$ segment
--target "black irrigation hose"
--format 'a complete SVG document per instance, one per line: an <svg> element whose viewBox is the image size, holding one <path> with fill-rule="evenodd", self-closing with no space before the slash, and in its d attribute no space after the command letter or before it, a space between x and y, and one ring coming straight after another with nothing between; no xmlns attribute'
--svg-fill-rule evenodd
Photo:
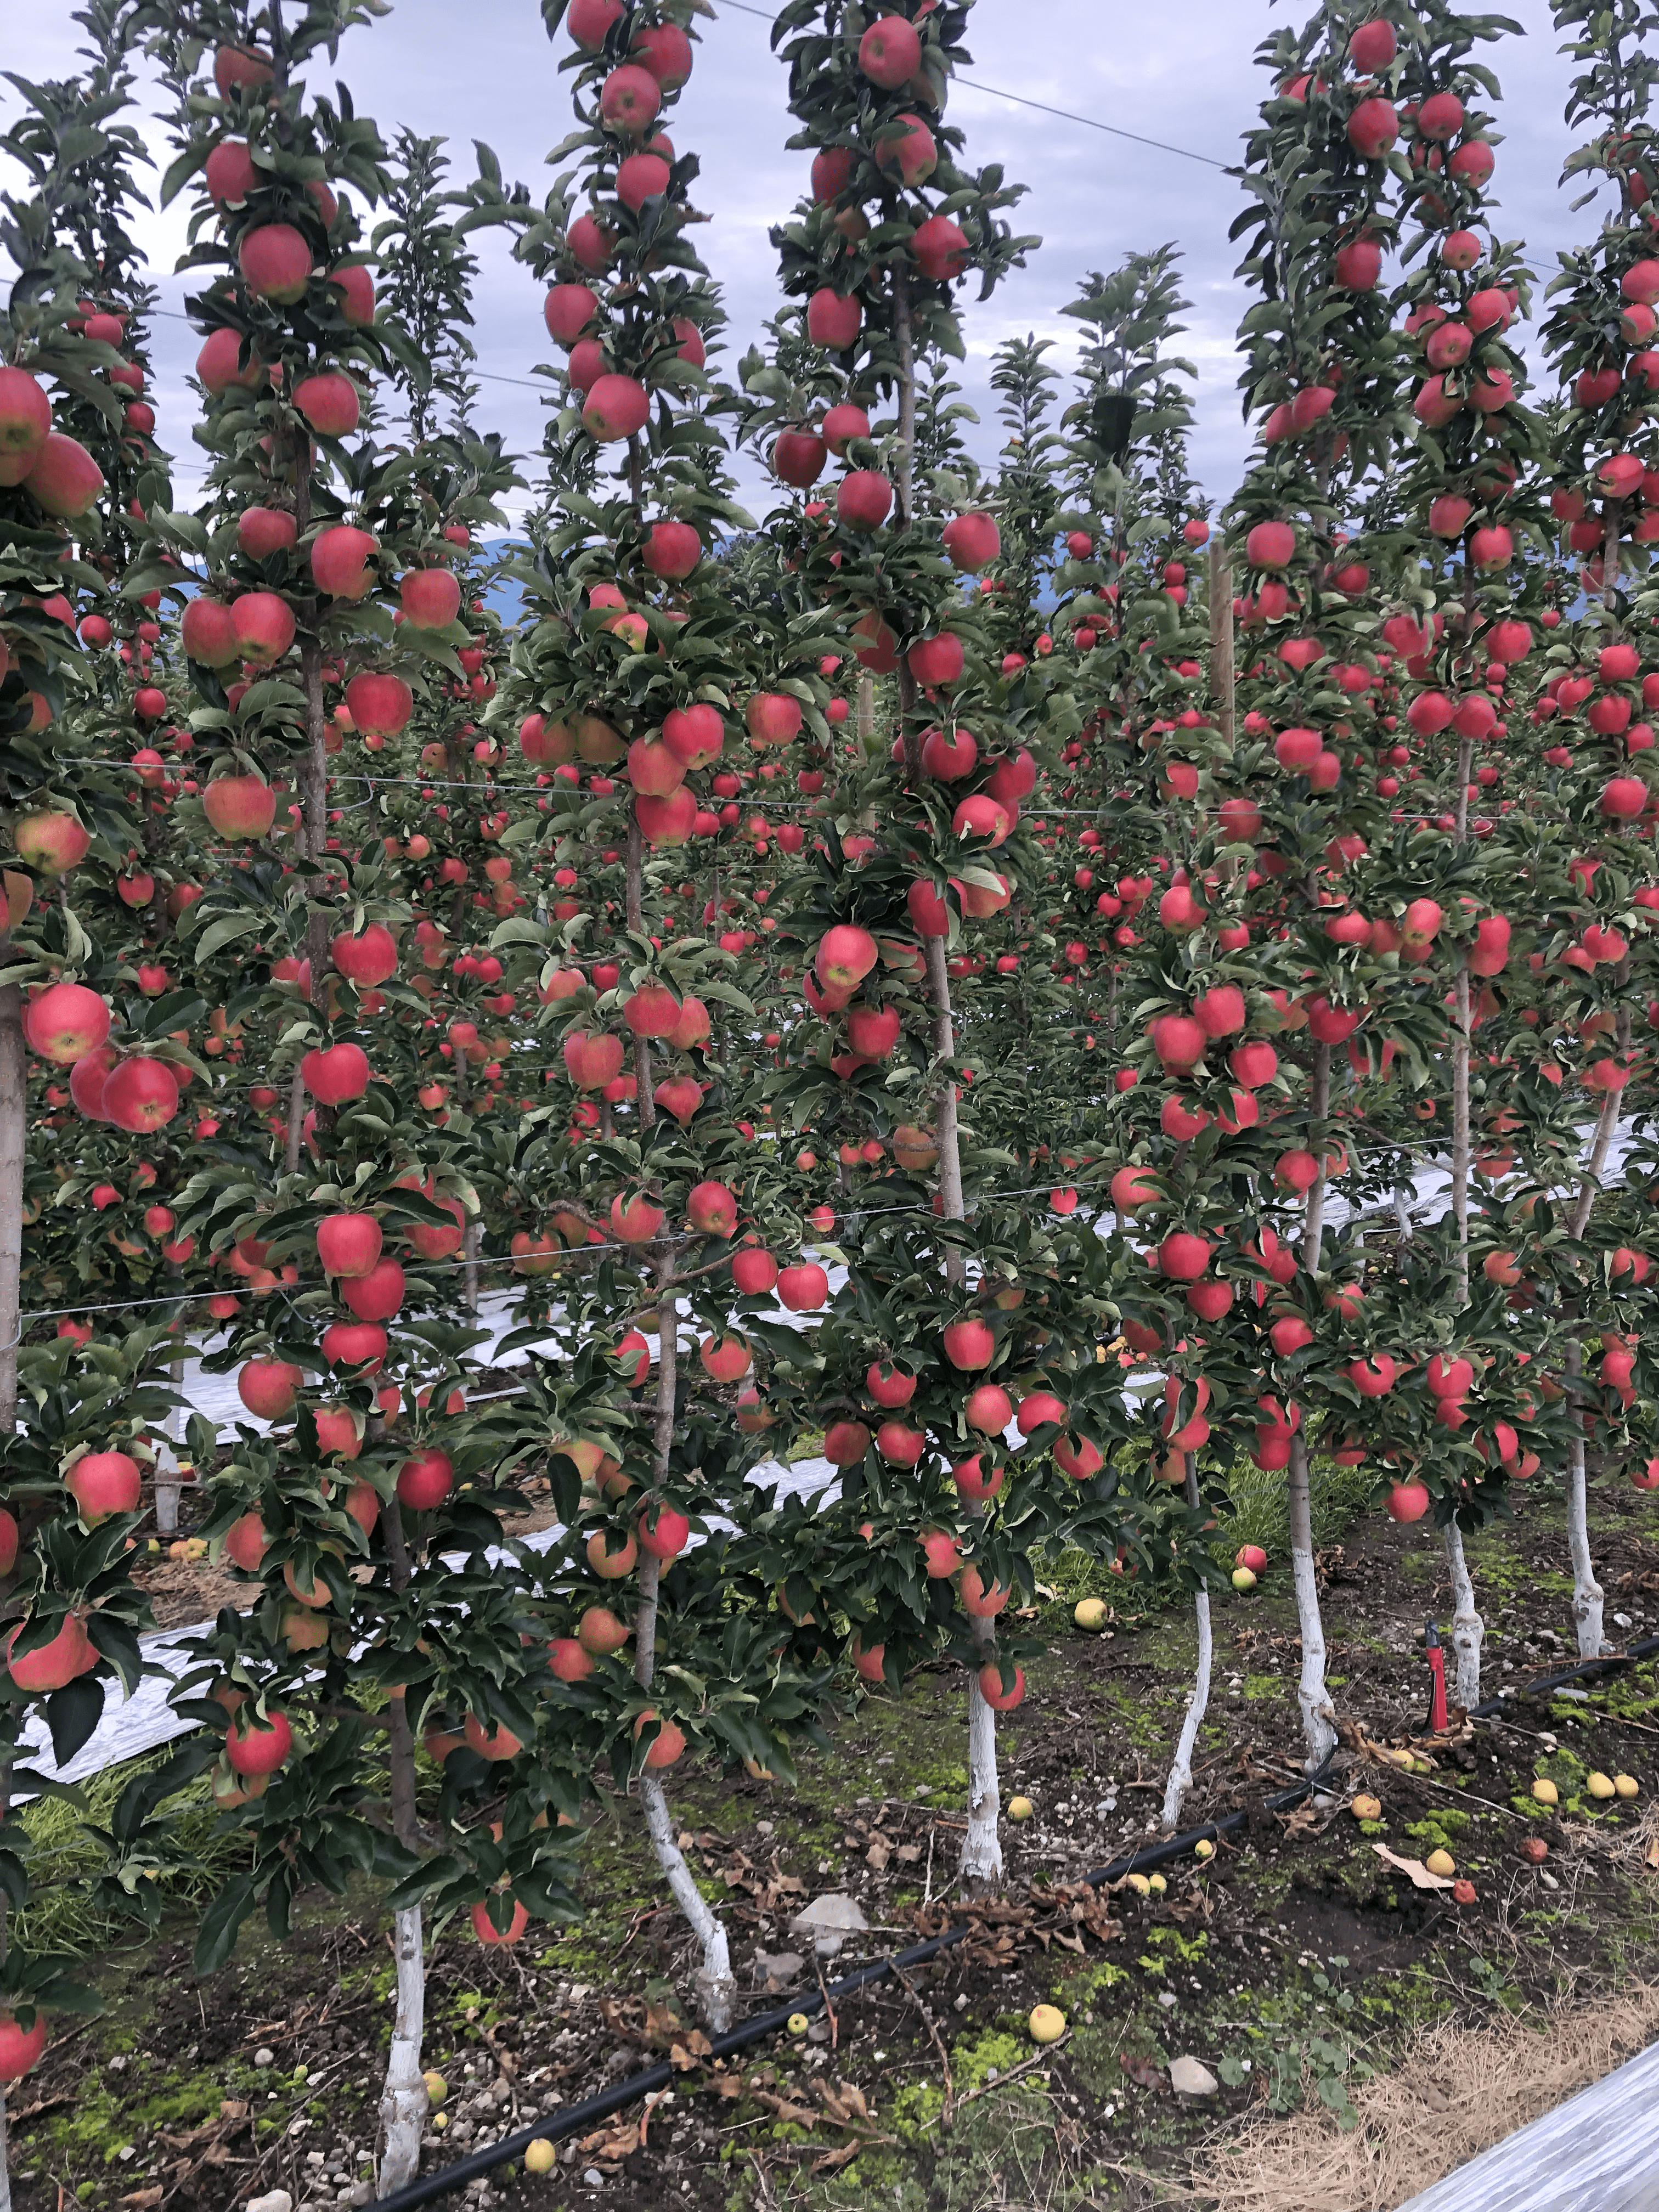
<svg viewBox="0 0 1659 2212"><path fill-rule="evenodd" d="M1626 1650L1603 1657L1581 1662L1553 1675L1522 1686L1518 1692L1505 1689L1496 1697L1485 1701L1470 1710L1470 1718L1485 1718L1501 1714L1510 1698L1516 1694L1537 1695L1582 1677L1600 1674L1619 1665L1638 1662L1659 1654L1659 1637L1652 1637L1629 1646Z"/></svg>
<svg viewBox="0 0 1659 2212"><path fill-rule="evenodd" d="M376 2212L416 2212L520 2157L534 2140L559 2142L610 2118L630 2104L671 2086L676 2075L672 2063L663 2062L572 2106L559 2108L546 2117L377 2201ZM1083 1876L1087 1886L1102 1887L1186 1856L1201 1841L1212 1841L1243 1828L1251 1818L1248 1808L1134 1851ZM970 1929L958 1927L858 1970L828 1986L831 2004L855 1994L893 1972L924 1963L966 1938ZM733 2056L783 2029L796 2014L810 2018L825 2009L825 1994L816 1990L754 2018L711 2041L710 2059ZM1652 1637L1605 1658L1585 1661L1522 1687L1522 1693L1536 1696L1585 1676L1659 1655L1659 1637ZM1271 1814L1290 1809L1308 1796L1322 1780L1339 1746L1334 1746L1307 1780L1267 1797L1261 1808ZM1498 1716L1516 1692L1506 1691L1470 1710L1471 1719Z"/></svg>

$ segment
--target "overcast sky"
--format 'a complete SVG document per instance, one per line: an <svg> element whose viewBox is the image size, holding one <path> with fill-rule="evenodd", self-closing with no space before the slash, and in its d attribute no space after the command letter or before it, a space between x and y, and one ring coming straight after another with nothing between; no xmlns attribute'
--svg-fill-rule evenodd
<svg viewBox="0 0 1659 2212"><path fill-rule="evenodd" d="M987 303L965 307L969 360L962 380L982 418L974 449L988 461L999 443L987 379L993 348L1012 333L1052 336L1060 362L1074 361L1076 326L1059 313L1086 271L1172 239L1182 249L1191 311L1185 349L1200 370L1194 470L1214 501L1228 496L1244 464L1232 340L1244 304L1226 231L1242 204L1237 182L1218 168L996 96L1012 94L1231 163L1266 84L1251 56L1261 36L1301 9L1273 9L1267 0L1204 0L1103 9L1097 0L979 0L969 30L974 62L950 102L974 163L998 161L1028 188L1015 228L1042 234L1042 246ZM456 167L471 175L473 138L483 138L538 199L551 179L544 159L569 126L568 80L559 79L535 0L396 0L389 15L345 40L339 72L389 142L398 124L448 137ZM787 213L805 187L807 156L787 151L786 71L770 53L766 21L715 0L691 81L671 122L676 145L702 156L697 204L713 217L698 244L725 290L738 352L779 302L768 227ZM1595 210L1571 214L1556 182L1568 142L1560 119L1566 78L1544 0L1509 0L1527 33L1486 50L1504 88L1497 179L1504 236L1525 238L1546 276L1559 249L1591 234ZM539 444L540 399L520 382L548 353L537 288L494 234L483 233L475 313L483 391L480 425L502 430L512 450L533 453ZM181 320L156 324L158 435L175 456L181 501L194 495L201 471L189 438L192 397L181 380L198 343ZM76 68L68 0L49 8L8 10L6 65L26 76L64 76ZM183 202L140 228L166 307L179 309L185 285L171 273L183 236ZM15 112L15 94L0 83L0 115Z"/></svg>

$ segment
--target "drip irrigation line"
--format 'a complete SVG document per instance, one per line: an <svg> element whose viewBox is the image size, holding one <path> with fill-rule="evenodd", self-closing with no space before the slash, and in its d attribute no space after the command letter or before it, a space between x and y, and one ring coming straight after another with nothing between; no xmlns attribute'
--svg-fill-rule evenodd
<svg viewBox="0 0 1659 2212"><path fill-rule="evenodd" d="M379 2212L418 2212L523 2155L534 2140L558 2142L614 2116L630 2104L672 2086L677 2074L672 2063L663 2062L570 2107L556 2108L544 2118L377 2201ZM967 1926L946 1929L942 1934L857 1970L818 1991L805 1992L711 2041L709 2059L733 2057L784 2029L795 2014L811 2018L885 1978L927 1961L964 1940L973 1931ZM1082 1877L1089 1887L1106 1887L1134 1872L1152 1871L1190 1853L1200 1841L1214 1842L1248 1826L1252 1810L1246 1807L1188 1832L1125 1855ZM1659 1636L1632 1644L1626 1650L1578 1663L1540 1680L1505 1691L1469 1710L1471 1720L1499 1717L1511 1698L1545 1694L1570 1682L1659 1656ZM1288 1811L1306 1800L1321 1785L1340 1744L1335 1744L1307 1779L1264 1799L1261 1809L1270 1814Z"/></svg>

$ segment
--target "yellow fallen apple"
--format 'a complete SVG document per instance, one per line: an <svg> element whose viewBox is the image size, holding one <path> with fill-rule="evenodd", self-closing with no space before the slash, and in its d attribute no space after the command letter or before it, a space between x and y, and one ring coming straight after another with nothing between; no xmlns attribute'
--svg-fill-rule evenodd
<svg viewBox="0 0 1659 2212"><path fill-rule="evenodd" d="M435 2110L446 2102L449 2093L447 2080L441 2074L435 2071L428 2071L423 2075L423 2082L430 2107Z"/></svg>
<svg viewBox="0 0 1659 2212"><path fill-rule="evenodd" d="M1031 1819L1035 1810L1034 1803L1028 1796L1016 1796L1010 1800L1007 1809L1009 1819L1017 1823L1022 1823Z"/></svg>
<svg viewBox="0 0 1659 2212"><path fill-rule="evenodd" d="M1614 1782L1608 1777L1599 1771L1591 1772L1587 1778L1585 1785L1587 1793L1594 1799L1603 1801L1613 1799L1616 1793Z"/></svg>
<svg viewBox="0 0 1659 2212"><path fill-rule="evenodd" d="M1215 1845L1212 1841L1206 1838L1200 1838L1194 1846L1194 1854L1200 1860L1207 1860L1214 1855Z"/></svg>
<svg viewBox="0 0 1659 2212"><path fill-rule="evenodd" d="M1127 1886L1135 1893L1144 1899L1152 1893L1152 1886L1148 1877L1138 1872L1131 1872L1124 1878Z"/></svg>
<svg viewBox="0 0 1659 2212"><path fill-rule="evenodd" d="M1437 1848L1430 1853L1425 1863L1428 1872L1437 1876L1450 1877L1455 1873L1455 1863L1450 1854L1443 1848Z"/></svg>
<svg viewBox="0 0 1659 2212"><path fill-rule="evenodd" d="M1231 1578L1233 1588L1241 1593L1248 1593L1257 1586L1257 1575L1249 1568L1240 1566L1232 1571Z"/></svg>
<svg viewBox="0 0 1659 2212"><path fill-rule="evenodd" d="M1559 1791L1554 1782L1547 1778L1540 1777L1533 1781L1530 1794L1534 1800L1542 1804L1553 1807L1559 1804Z"/></svg>
<svg viewBox="0 0 1659 2212"><path fill-rule="evenodd" d="M526 2146L524 2161L526 2171L532 2174L544 2174L552 2170L556 2161L556 2146L547 2138L537 2137Z"/></svg>
<svg viewBox="0 0 1659 2212"><path fill-rule="evenodd" d="M442 2132L448 2127L448 2114L441 2111L432 2114L430 2124L434 2131Z"/></svg>
<svg viewBox="0 0 1659 2212"><path fill-rule="evenodd" d="M1618 1797L1623 1800L1633 1799L1639 1792L1639 1785L1636 1779L1629 1775L1621 1773L1613 1777L1613 1786Z"/></svg>
<svg viewBox="0 0 1659 2212"><path fill-rule="evenodd" d="M1161 1896L1166 1893L1168 1887L1166 1878L1160 1873L1155 1873L1147 1878L1150 1893Z"/></svg>
<svg viewBox="0 0 1659 2212"><path fill-rule="evenodd" d="M1081 1629L1093 1632L1103 1627L1107 1618L1108 1607L1100 1598L1086 1598L1080 1601L1074 1608L1073 1616L1075 1625Z"/></svg>
<svg viewBox="0 0 1659 2212"><path fill-rule="evenodd" d="M1033 2008L1027 2024L1033 2041L1040 2045L1048 2045L1057 2041L1065 2033L1066 2025L1064 2014L1054 2006L1044 2003Z"/></svg>
<svg viewBox="0 0 1659 2212"><path fill-rule="evenodd" d="M1382 1808L1379 1800L1373 1796L1360 1792L1352 1799L1349 1808L1354 1818L1363 1821L1373 1821L1382 1818Z"/></svg>
<svg viewBox="0 0 1659 2212"><path fill-rule="evenodd" d="M789 2016L787 2025L788 2033L793 2036L799 2036L805 2033L809 2025L808 2018L805 2014L798 2012Z"/></svg>

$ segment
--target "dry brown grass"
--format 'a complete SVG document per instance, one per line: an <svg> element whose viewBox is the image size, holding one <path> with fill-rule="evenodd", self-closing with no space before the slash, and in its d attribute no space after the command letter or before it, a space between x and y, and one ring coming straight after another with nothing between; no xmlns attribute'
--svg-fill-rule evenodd
<svg viewBox="0 0 1659 2212"><path fill-rule="evenodd" d="M1659 2033L1659 1986L1638 1985L1601 2002L1559 2012L1542 2028L1522 2026L1472 2030L1447 2024L1425 2034L1409 2063L1355 2090L1359 2126L1345 2133L1326 2116L1308 2114L1248 2124L1227 2150L1215 2149L1193 2179L1221 2212L1391 2212L1455 2168L1554 2108L1648 2045Z"/></svg>

